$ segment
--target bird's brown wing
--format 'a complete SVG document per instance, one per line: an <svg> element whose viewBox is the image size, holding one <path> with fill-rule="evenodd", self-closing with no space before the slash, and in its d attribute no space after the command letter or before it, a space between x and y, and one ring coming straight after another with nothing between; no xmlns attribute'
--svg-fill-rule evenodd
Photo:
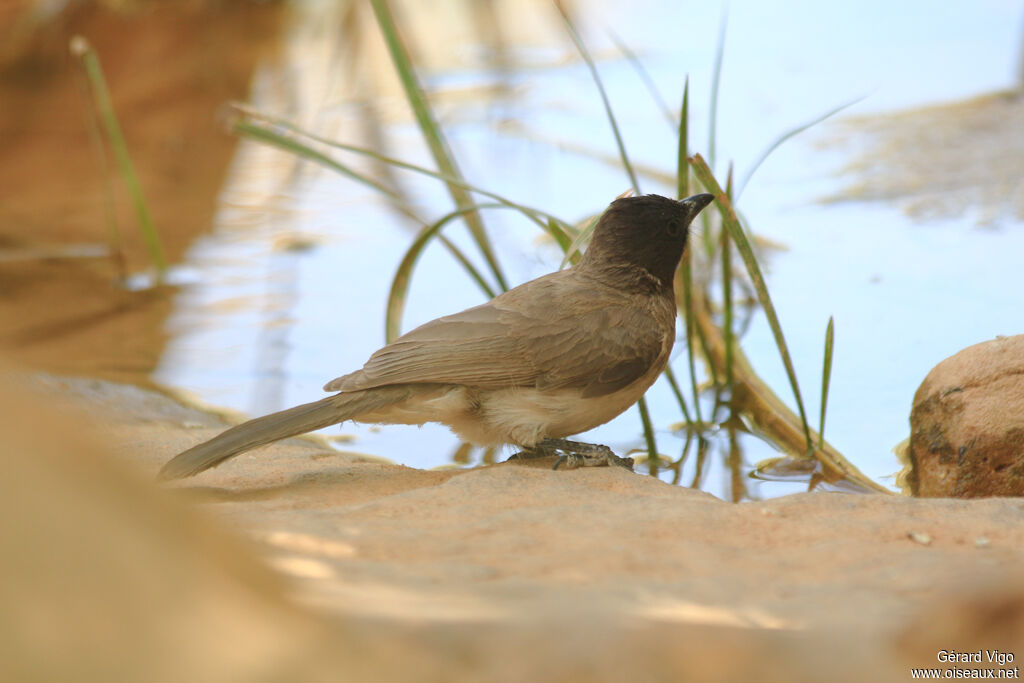
<svg viewBox="0 0 1024 683"><path fill-rule="evenodd" d="M660 326L647 314L630 305L604 305L547 324L545 334L533 336L530 342L532 360L540 370L533 385L540 389L577 388L583 397L602 396L626 387L647 373L657 363L664 366L674 338L674 325Z"/></svg>
<svg viewBox="0 0 1024 683"><path fill-rule="evenodd" d="M492 302L459 313L434 320L415 329L374 353L361 370L334 380L324 387L328 391L366 389L384 385L408 383L457 383L485 387L529 385L535 374L533 367L519 352L517 341L511 333L517 323L492 306Z"/></svg>
<svg viewBox="0 0 1024 683"><path fill-rule="evenodd" d="M585 396L601 396L626 386L645 374L653 364L667 356L675 330L658 324L648 313L616 293L596 291L592 284L569 277L564 270L505 293L489 303L424 324L374 353L362 369L326 384L327 391L366 389L390 384L419 383L461 384L482 389L533 387L541 389L579 388Z"/></svg>

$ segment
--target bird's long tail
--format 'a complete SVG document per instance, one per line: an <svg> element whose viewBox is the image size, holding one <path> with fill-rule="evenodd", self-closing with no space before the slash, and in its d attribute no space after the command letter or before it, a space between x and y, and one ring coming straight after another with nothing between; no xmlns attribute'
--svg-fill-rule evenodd
<svg viewBox="0 0 1024 683"><path fill-rule="evenodd" d="M165 464L157 476L161 481L189 477L216 466L241 453L272 442L329 426L408 398L409 390L403 386L376 388L362 391L346 392L254 419L233 427L210 440L195 446L179 454Z"/></svg>

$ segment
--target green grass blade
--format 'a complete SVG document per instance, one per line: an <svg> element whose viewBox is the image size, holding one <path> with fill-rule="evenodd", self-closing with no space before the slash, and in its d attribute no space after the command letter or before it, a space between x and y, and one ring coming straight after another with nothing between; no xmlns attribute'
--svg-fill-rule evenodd
<svg viewBox="0 0 1024 683"><path fill-rule="evenodd" d="M684 313L686 329L686 343L688 366L695 415L698 424L702 422L696 375L696 361L693 340L693 307L692 248L688 245L682 258L681 275ZM689 76L685 79L681 106L678 136L677 169L676 173L677 187L677 198L682 199L690 196L690 173L688 143L689 135L688 127L689 111ZM680 405L685 405L679 397Z"/></svg>
<svg viewBox="0 0 1024 683"><path fill-rule="evenodd" d="M77 84L82 92L83 100L89 103L86 114L86 118L90 144L97 159L102 186L104 217L107 228L111 260L117 275L117 282L125 282L128 276L123 241L116 211L114 190L110 172L107 152L102 127L92 91L93 87L84 69L74 71Z"/></svg>
<svg viewBox="0 0 1024 683"><path fill-rule="evenodd" d="M727 10L724 6L722 15L713 67L712 86L710 99L709 126L708 157L710 164L714 166L716 159L717 125L717 117L718 103L727 26Z"/></svg>
<svg viewBox="0 0 1024 683"><path fill-rule="evenodd" d="M702 421L696 370L696 356L693 337L696 332L693 304L692 249L687 248L683 256L681 270L684 311L686 330L686 339L688 367L690 378L690 385L694 407L694 414L699 425Z"/></svg>
<svg viewBox="0 0 1024 683"><path fill-rule="evenodd" d="M734 374L733 369L736 339L734 324L735 319L733 289L732 248L729 237L729 230L721 229L720 234L720 252L722 276L723 308L723 336L725 343L725 375L726 386L732 389L734 382ZM732 193L733 166L730 161L726 183L725 194L731 201Z"/></svg>
<svg viewBox="0 0 1024 683"><path fill-rule="evenodd" d="M672 391L680 407L688 428L693 426L693 422L687 405L671 365L667 365L664 374L664 375L669 384Z"/></svg>
<svg viewBox="0 0 1024 683"><path fill-rule="evenodd" d="M372 7L392 60L418 124L439 170L445 175L461 179L462 175L441 128L438 124L422 87L416 75L408 52L400 36L387 0L371 0ZM502 289L508 289L508 285L492 247L479 212L469 210L464 217L469 230ZM470 207L474 205L473 199L461 184L447 183L449 193L458 208Z"/></svg>
<svg viewBox="0 0 1024 683"><path fill-rule="evenodd" d="M718 208L725 228L730 232L731 238L743 260L771 329L796 400L808 451L813 449L806 413L792 361L776 311L769 295L765 281L750 244L734 212L731 202L716 180L707 164L698 153L691 160L691 164L697 178L708 191L716 195Z"/></svg>
<svg viewBox="0 0 1024 683"><path fill-rule="evenodd" d="M774 140L759 156L745 175L736 192L737 197L741 194L758 168L778 147L791 138L808 129L824 121L847 108L863 100L863 95L840 105L812 119L785 132Z"/></svg>
<svg viewBox="0 0 1024 683"><path fill-rule="evenodd" d="M464 253L453 243L442 235L437 238L449 251L452 256L453 256L476 283L484 295L489 299L494 298L498 293L490 285L486 280L483 275L472 263ZM486 205L476 205L479 207Z"/></svg>
<svg viewBox="0 0 1024 683"><path fill-rule="evenodd" d="M671 128L675 130L678 125L675 115L662 96L649 73L634 51L630 48L613 32L609 32L609 36L619 50L635 70L642 82Z"/></svg>
<svg viewBox="0 0 1024 683"><path fill-rule="evenodd" d="M683 199L689 196L689 178L688 123L689 77L685 78L678 132L677 175L677 199Z"/></svg>
<svg viewBox="0 0 1024 683"><path fill-rule="evenodd" d="M76 36L71 40L70 49L81 61L91 85L95 103L119 168L124 183L132 200L142 237L151 262L155 268L157 283L163 283L167 267L167 263L161 239L153 221L151 214L114 110L103 72L96 52L84 37Z"/></svg>
<svg viewBox="0 0 1024 683"><path fill-rule="evenodd" d="M563 18L570 36L581 56L584 60L593 78L599 93L619 151L623 166L629 177L632 188L637 195L641 194L637 177L628 158L623 140L608 97L594 62L576 30L570 18L562 5L556 1L556 6Z"/></svg>
<svg viewBox="0 0 1024 683"><path fill-rule="evenodd" d="M457 178L423 167L393 158L372 150L331 140L303 130L284 120L262 114L237 105L236 109L244 115L232 124L232 130L238 134L256 138L281 146L281 140L291 143L291 139L277 133L272 127L280 127L298 135L334 148L369 157L393 166L438 179L451 184L455 184L517 210L551 235L561 245L571 243L572 239L564 227L568 223L544 211L509 200L498 194L488 191ZM309 158L320 161L332 168L341 167L346 174L355 173L330 157L317 153ZM370 179L354 174L355 179L368 184L374 184ZM389 188L380 190L390 195L394 194ZM254 123L254 119L258 121L266 121L266 125Z"/></svg>
<svg viewBox="0 0 1024 683"><path fill-rule="evenodd" d="M404 255L393 279L387 301L385 321L385 330L386 342L390 343L400 336L401 321L405 308L409 286L413 270L421 254L430 241L440 233L441 229L453 220L461 217L470 211L478 211L485 208L511 208L497 203L489 203L460 208L447 214L421 230ZM478 279L478 284L487 285ZM493 298L494 294L490 292L490 297Z"/></svg>
<svg viewBox="0 0 1024 683"><path fill-rule="evenodd" d="M235 133L279 148L338 172L395 200L400 200L401 196L390 188L319 151L295 139L285 136L274 130L263 127L241 119L232 126ZM492 299L496 294L494 290L486 281L480 272L457 246L442 235L440 241L464 268L487 296ZM402 201L398 201L395 205L403 214L419 222L419 217L403 207Z"/></svg>
<svg viewBox="0 0 1024 683"><path fill-rule="evenodd" d="M579 246L577 243L578 238L570 241L568 226L560 225L554 218L548 218L548 231L562 250L564 255L560 268L565 267L566 263L571 262L575 264L580 258ZM594 223L596 226L596 219Z"/></svg>
<svg viewBox="0 0 1024 683"><path fill-rule="evenodd" d="M645 397L641 397L637 404L643 428L645 443L648 453L648 460L649 474L653 476L657 476L659 471L660 461L655 440L654 433Z"/></svg>
<svg viewBox="0 0 1024 683"><path fill-rule="evenodd" d="M241 118L233 124L232 128L235 133L264 143L292 153L302 158L313 161L375 190L393 199L399 199L400 195L388 187L336 160L330 156L274 130Z"/></svg>
<svg viewBox="0 0 1024 683"><path fill-rule="evenodd" d="M738 436L736 421L729 420L726 430L728 437L728 449L726 463L730 473L730 481L731 499L732 503L738 503L748 496L745 483L745 478L743 470L743 453Z"/></svg>
<svg viewBox="0 0 1024 683"><path fill-rule="evenodd" d="M673 480L673 484L678 484L681 479L682 467L688 458L689 452L695 436L695 429L687 429L684 444L680 451L680 456L674 464L675 474Z"/></svg>
<svg viewBox="0 0 1024 683"><path fill-rule="evenodd" d="M704 438L698 435L697 440L697 452L694 475L689 488L697 489L700 488L706 468L708 451L710 446L710 442Z"/></svg>
<svg viewBox="0 0 1024 683"><path fill-rule="evenodd" d="M559 268L560 270L574 260L578 261L583 245L589 242L591 236L599 220L600 216L594 216L583 229L576 236L567 247L564 248L564 256Z"/></svg>
<svg viewBox="0 0 1024 683"><path fill-rule="evenodd" d="M732 288L732 249L730 243L728 230L724 229L720 231L720 257L723 304L723 321L722 328L725 347L725 381L727 386L731 388L734 382L733 365L735 337L734 330L734 318Z"/></svg>
<svg viewBox="0 0 1024 683"><path fill-rule="evenodd" d="M824 433L827 403L829 391L832 368L834 341L834 318L830 316L826 329L825 340L820 415L818 435L819 436L818 445L819 449L823 448L824 442Z"/></svg>

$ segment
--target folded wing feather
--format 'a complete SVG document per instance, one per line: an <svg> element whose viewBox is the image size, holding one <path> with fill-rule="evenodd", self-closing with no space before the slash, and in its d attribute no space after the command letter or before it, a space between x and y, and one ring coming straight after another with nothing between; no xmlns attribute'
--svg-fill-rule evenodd
<svg viewBox="0 0 1024 683"><path fill-rule="evenodd" d="M565 278L566 270L530 282L531 292L512 289L488 303L435 320L417 328L374 353L361 370L336 379L324 386L327 391L350 391L395 384L416 383L460 384L486 390L520 387L552 388L580 388L585 396L600 396L621 389L645 374L672 343L649 318L650 312L639 310L634 300L603 290L598 297L589 282Z"/></svg>

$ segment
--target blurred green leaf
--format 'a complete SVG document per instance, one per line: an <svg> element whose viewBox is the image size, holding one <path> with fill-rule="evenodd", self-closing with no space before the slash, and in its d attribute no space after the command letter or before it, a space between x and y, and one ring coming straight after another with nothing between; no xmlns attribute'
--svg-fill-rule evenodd
<svg viewBox="0 0 1024 683"><path fill-rule="evenodd" d="M563 18L570 36L589 69L599 93L619 151L623 166L629 177L632 188L637 195L641 193L636 175L629 161L621 134L612 110L610 101L607 95L594 62L564 8L559 2L555 4ZM656 454L652 453L651 457L656 459Z"/></svg>
<svg viewBox="0 0 1024 683"><path fill-rule="evenodd" d="M371 0L377 21L408 100L424 138L439 169L444 175L459 179L463 178L442 130L436 121L425 93L417 77L407 50L400 36L387 0ZM509 288L494 252L479 212L472 210L474 203L463 184L446 183L450 194L457 207L470 209L463 215L473 237L502 289Z"/></svg>
<svg viewBox="0 0 1024 683"><path fill-rule="evenodd" d="M83 36L76 36L71 39L70 47L73 55L80 59L90 84L94 101L119 168L124 183L132 199L140 231L150 259L155 269L157 283L163 283L167 267L162 241L154 223L111 100L110 95L99 59L91 45Z"/></svg>

